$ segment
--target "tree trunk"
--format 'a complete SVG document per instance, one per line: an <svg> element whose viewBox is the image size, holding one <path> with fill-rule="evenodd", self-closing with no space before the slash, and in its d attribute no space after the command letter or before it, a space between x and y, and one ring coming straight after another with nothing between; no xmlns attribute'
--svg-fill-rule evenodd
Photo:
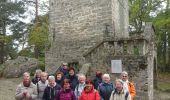
<svg viewBox="0 0 170 100"><path fill-rule="evenodd" d="M4 50L4 43L0 43L0 64L3 64L4 60L4 52L3 54Z"/></svg>
<svg viewBox="0 0 170 100"><path fill-rule="evenodd" d="M35 16L35 21L37 24L39 20L38 17L38 0L35 0L35 11L36 9Z"/></svg>
<svg viewBox="0 0 170 100"><path fill-rule="evenodd" d="M4 62L4 55L5 57L4 52L4 45L5 47L4 42L6 41L2 41L0 47L0 64L3 64ZM4 38L6 34L6 24L3 20L2 25L2 37Z"/></svg>
<svg viewBox="0 0 170 100"><path fill-rule="evenodd" d="M166 33L163 33L163 72L167 71L166 70L166 51L167 45L166 47L167 43L166 40L167 42L166 37Z"/></svg>
<svg viewBox="0 0 170 100"><path fill-rule="evenodd" d="M38 60L39 56L40 51L38 46L35 46L34 49L34 54L35 58L37 58Z"/></svg>

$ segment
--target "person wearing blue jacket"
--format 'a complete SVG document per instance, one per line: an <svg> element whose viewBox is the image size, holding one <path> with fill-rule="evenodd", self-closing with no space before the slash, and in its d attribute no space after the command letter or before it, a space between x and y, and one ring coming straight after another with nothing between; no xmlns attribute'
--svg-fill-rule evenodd
<svg viewBox="0 0 170 100"><path fill-rule="evenodd" d="M109 100L112 92L114 90L114 86L113 85L110 81L110 77L109 74L104 74L102 78L103 82L99 84L98 89L100 96L101 100Z"/></svg>

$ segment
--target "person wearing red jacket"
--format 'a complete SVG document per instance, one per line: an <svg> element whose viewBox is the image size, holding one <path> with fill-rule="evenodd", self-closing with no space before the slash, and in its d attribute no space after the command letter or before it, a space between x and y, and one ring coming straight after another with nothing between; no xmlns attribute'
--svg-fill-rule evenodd
<svg viewBox="0 0 170 100"><path fill-rule="evenodd" d="M83 91L82 92L80 98L79 96L79 100L100 100L100 96L98 91L94 89L94 87L91 81L89 80L87 80L86 83L86 85Z"/></svg>

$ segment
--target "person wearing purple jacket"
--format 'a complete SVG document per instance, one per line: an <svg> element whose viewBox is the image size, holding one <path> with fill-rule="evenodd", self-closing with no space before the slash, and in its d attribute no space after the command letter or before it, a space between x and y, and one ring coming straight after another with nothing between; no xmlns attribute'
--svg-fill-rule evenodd
<svg viewBox="0 0 170 100"><path fill-rule="evenodd" d="M66 63L62 63L62 66L60 66L59 70L56 70L61 72L65 75L64 76L68 75L69 71L68 64Z"/></svg>
<svg viewBox="0 0 170 100"><path fill-rule="evenodd" d="M64 79L63 84L63 88L57 92L55 99L56 100L76 100L76 97L73 90L71 89L70 84L70 80L68 79Z"/></svg>

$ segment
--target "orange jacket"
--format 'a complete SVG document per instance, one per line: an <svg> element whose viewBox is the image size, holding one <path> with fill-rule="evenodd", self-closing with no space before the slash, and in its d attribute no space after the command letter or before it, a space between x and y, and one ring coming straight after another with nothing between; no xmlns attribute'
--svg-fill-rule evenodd
<svg viewBox="0 0 170 100"><path fill-rule="evenodd" d="M134 100L135 95L136 97L136 93L135 86L132 84L134 83L129 82L128 85L128 89L131 96L132 100Z"/></svg>

